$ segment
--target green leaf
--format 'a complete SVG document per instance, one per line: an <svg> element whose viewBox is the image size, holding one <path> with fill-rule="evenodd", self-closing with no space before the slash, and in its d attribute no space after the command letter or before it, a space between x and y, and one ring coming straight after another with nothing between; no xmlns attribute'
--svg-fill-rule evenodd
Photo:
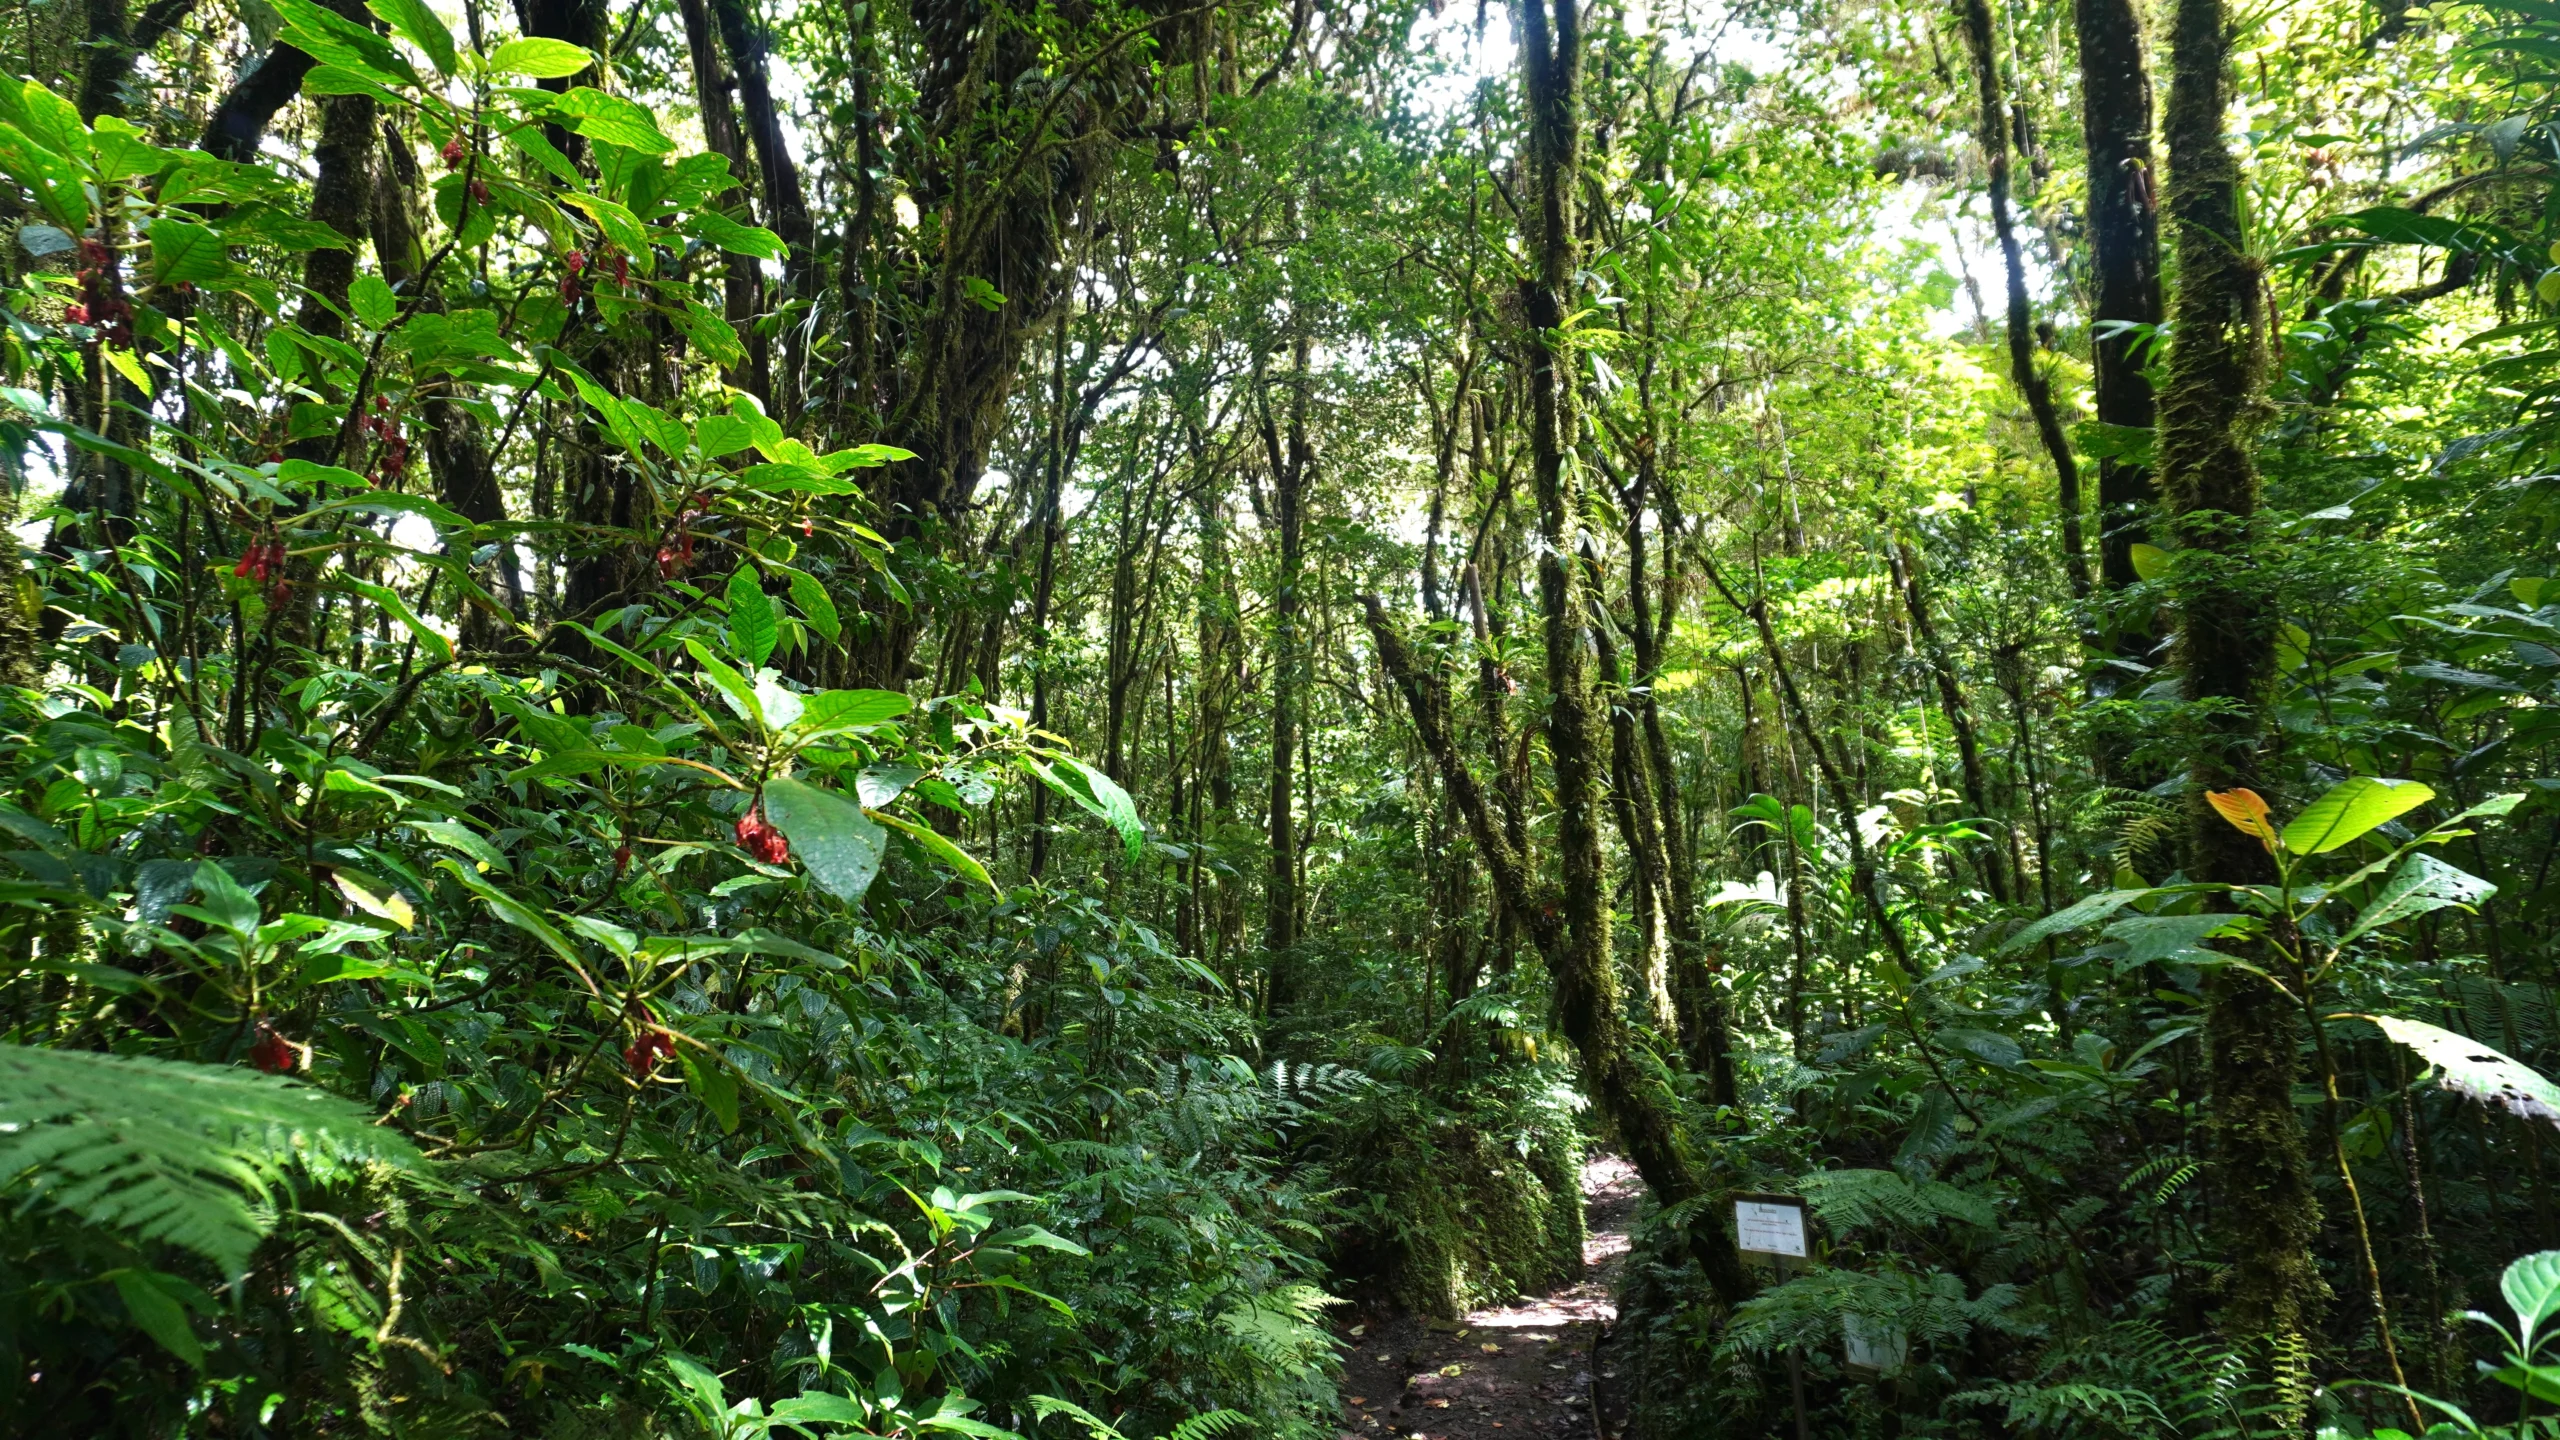
<svg viewBox="0 0 2560 1440"><path fill-rule="evenodd" d="M168 217L153 220L148 230L153 257L154 278L162 284L207 283L227 275L231 268L222 238L208 227Z"/></svg>
<svg viewBox="0 0 2560 1440"><path fill-rule="evenodd" d="M558 39L529 37L507 41L491 53L487 62L490 70L542 79L568 78L591 68L596 64L593 54L580 46Z"/></svg>
<svg viewBox="0 0 2560 1440"><path fill-rule="evenodd" d="M705 675L720 692L730 708L742 718L760 727L765 726L767 722L753 685L733 667L722 661L697 640L688 637L684 642L687 650L701 667Z"/></svg>
<svg viewBox="0 0 2560 1440"><path fill-rule="evenodd" d="M807 698L800 726L807 731L854 729L889 722L911 712L912 702L904 694L880 690L826 690Z"/></svg>
<svg viewBox="0 0 2560 1440"><path fill-rule="evenodd" d="M2151 894L2151 890L2130 889L2108 891L2086 897L2023 928L2002 945L2002 953L2017 953L2050 937L2096 923L2137 900Z"/></svg>
<svg viewBox="0 0 2560 1440"><path fill-rule="evenodd" d="M787 245L778 234L767 228L742 224L716 211L703 211L688 217L682 226L685 232L730 252L761 259L780 261L787 255Z"/></svg>
<svg viewBox="0 0 2560 1440"><path fill-rule="evenodd" d="M397 315L397 300L389 286L379 275L369 272L357 277L350 286L349 295L350 304L356 318L369 329L380 330L388 326Z"/></svg>
<svg viewBox="0 0 2560 1440"><path fill-rule="evenodd" d="M2355 777L2332 787L2284 828L2281 839L2286 848L2296 854L2316 854L2334 850L2434 798L2434 790L2416 781Z"/></svg>
<svg viewBox="0 0 2560 1440"><path fill-rule="evenodd" d="M2104 931L2107 937L2124 941L2128 949L2123 962L2136 965L2163 962L2190 955L2202 948L2201 942L2213 936L2243 930L2250 922L2249 917L2226 914L2133 917L2117 921Z"/></svg>
<svg viewBox="0 0 2560 1440"><path fill-rule="evenodd" d="M850 904L859 903L876 877L885 847L885 832L854 803L837 794L788 778L769 781L762 798L767 817L782 830L807 871L823 888Z"/></svg>
<svg viewBox="0 0 2560 1440"><path fill-rule="evenodd" d="M671 154L675 145L659 130L652 112L634 102L587 86L573 88L551 103L550 114L565 127L594 139L650 155Z"/></svg>
<svg viewBox="0 0 2560 1440"><path fill-rule="evenodd" d="M2533 1335L2540 1325L2560 1310L2560 1250L2545 1250L2514 1260L2501 1275L2500 1289L2517 1317L2522 1352L2528 1356L2534 1351Z"/></svg>
<svg viewBox="0 0 2560 1440"><path fill-rule="evenodd" d="M2170 572L2172 561L2168 551L2150 544L2137 542L2128 548L2129 560L2139 579L2146 581L2159 581Z"/></svg>
<svg viewBox="0 0 2560 1440"><path fill-rule="evenodd" d="M810 626L831 643L838 641L842 632L841 620L834 603L822 584L805 572L793 570L788 573L792 602Z"/></svg>
<svg viewBox="0 0 2560 1440"><path fill-rule="evenodd" d="M845 1396L823 1391L806 1391L798 1395L774 1402L769 1413L774 1420L806 1424L836 1424L860 1427L868 1418L866 1411Z"/></svg>
<svg viewBox="0 0 2560 1440"><path fill-rule="evenodd" d="M419 77L388 41L374 31L309 0L269 0L284 21L286 38L324 67L336 67L387 86L420 84Z"/></svg>
<svg viewBox="0 0 2560 1440"><path fill-rule="evenodd" d="M1058 793L1110 824L1120 835L1128 858L1135 861L1143 852L1145 830L1132 800L1125 790L1103 772L1072 756L1058 755L1055 768L1027 755L1024 760L1036 776Z"/></svg>
<svg viewBox="0 0 2560 1440"><path fill-rule="evenodd" d="M502 853L482 836L457 822L436 820L403 822L411 829L467 856L497 873L506 874L510 868Z"/></svg>
<svg viewBox="0 0 2560 1440"><path fill-rule="evenodd" d="M2440 1080L2447 1088L2523 1117L2560 1123L2560 1087L2521 1063L2473 1039L2425 1022L2396 1017L2363 1015L2340 1018L2362 1018L2382 1029L2388 1038L2416 1052L2422 1060L2441 1071Z"/></svg>
<svg viewBox="0 0 2560 1440"><path fill-rule="evenodd" d="M389 587L365 581L352 579L347 582L352 589L380 606L414 636L433 658L448 662L454 655L452 642L422 619L398 593Z"/></svg>
<svg viewBox="0 0 2560 1440"><path fill-rule="evenodd" d="M399 34L413 43L428 57L440 74L453 75L457 61L456 47L450 29L420 0L368 0L368 8Z"/></svg>
<svg viewBox="0 0 2560 1440"><path fill-rule="evenodd" d="M2443 908L2459 906L2467 908L2497 893L2497 886L2424 853L2411 853L2363 910L2343 939L2352 940L2385 926Z"/></svg>
<svg viewBox="0 0 2560 1440"><path fill-rule="evenodd" d="M196 1370L203 1369L204 1347L192 1328L183 1303L151 1272L128 1268L110 1272L112 1283L133 1322L161 1346Z"/></svg>
<svg viewBox="0 0 2560 1440"><path fill-rule="evenodd" d="M738 1127L740 1107L737 1078L725 1065L709 1057L698 1058L688 1050L681 1058L688 1088L702 1101L724 1133L735 1133Z"/></svg>
<svg viewBox="0 0 2560 1440"><path fill-rule="evenodd" d="M777 640L777 623L774 607L762 588L761 578L752 564L742 564L729 578L726 589L729 632L733 650L751 667L760 666L771 655ZM776 718L777 729L789 723Z"/></svg>
<svg viewBox="0 0 2560 1440"><path fill-rule="evenodd" d="M562 201L583 211L594 221L610 247L630 257L634 268L646 273L653 265L652 251L647 232L630 209L612 200L580 192L569 192L561 195Z"/></svg>
<svg viewBox="0 0 2560 1440"><path fill-rule="evenodd" d="M873 810L868 812L874 820L901 832L965 877L986 886L992 893L1002 893L983 866L949 839L928 827L886 811Z"/></svg>
<svg viewBox="0 0 2560 1440"><path fill-rule="evenodd" d="M327 1183L368 1162L416 1170L423 1163L408 1141L360 1107L322 1091L238 1067L190 1064L145 1057L0 1045L0 1173L19 1178L15 1186L96 1226L147 1242L172 1244L204 1257L232 1277L246 1272L250 1253L280 1212L275 1191L297 1171Z"/></svg>
<svg viewBox="0 0 2560 1440"><path fill-rule="evenodd" d="M1996 1032L1977 1029L1950 1027L1938 1031L1935 1037L1941 1043L1960 1051L1987 1065L2001 1069L2018 1069L2024 1062L2023 1048L2012 1037Z"/></svg>

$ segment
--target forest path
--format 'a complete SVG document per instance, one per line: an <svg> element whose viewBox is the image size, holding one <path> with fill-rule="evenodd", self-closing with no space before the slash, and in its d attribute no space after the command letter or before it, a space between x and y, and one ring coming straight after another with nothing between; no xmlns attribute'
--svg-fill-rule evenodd
<svg viewBox="0 0 2560 1440"><path fill-rule="evenodd" d="M1352 1351L1345 1357L1342 1440L1555 1440L1611 1434L1623 1396L1613 1393L1608 1365L1594 1363L1595 1348L1617 1312L1612 1298L1642 1186L1631 1165L1617 1156L1596 1156L1585 1163L1582 1179L1588 1231L1583 1279L1513 1305L1473 1312L1456 1324L1396 1312L1358 1316L1342 1333ZM1595 1378L1608 1423L1593 1420Z"/></svg>

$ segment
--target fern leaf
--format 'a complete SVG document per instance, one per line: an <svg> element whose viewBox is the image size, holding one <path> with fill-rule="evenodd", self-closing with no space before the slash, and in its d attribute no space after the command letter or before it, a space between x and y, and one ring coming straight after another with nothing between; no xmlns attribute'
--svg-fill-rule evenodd
<svg viewBox="0 0 2560 1440"><path fill-rule="evenodd" d="M324 1182L366 1163L415 1168L424 1163L403 1136L372 1124L363 1110L335 1096L250 1071L138 1057L0 1045L0 1190L21 1185L93 1225L194 1251L236 1276L271 1223L272 1192L297 1168Z"/></svg>

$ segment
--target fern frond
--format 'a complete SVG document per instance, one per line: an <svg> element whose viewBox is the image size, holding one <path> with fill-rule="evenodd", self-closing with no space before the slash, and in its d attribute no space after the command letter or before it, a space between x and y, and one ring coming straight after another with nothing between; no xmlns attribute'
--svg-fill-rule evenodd
<svg viewBox="0 0 2560 1440"><path fill-rule="evenodd" d="M325 1183L364 1163L414 1168L423 1162L403 1136L373 1124L363 1110L326 1092L245 1070L130 1056L0 1045L0 1191L20 1184L90 1224L194 1251L236 1276L246 1269L251 1250L271 1225L272 1192L295 1168Z"/></svg>
<svg viewBox="0 0 2560 1440"><path fill-rule="evenodd" d="M1177 1424L1169 1434L1168 1440L1213 1440L1217 1436L1250 1426L1251 1417L1238 1410L1222 1408L1196 1415Z"/></svg>
<svg viewBox="0 0 2560 1440"><path fill-rule="evenodd" d="M1121 1432L1107 1421L1069 1400L1044 1394L1034 1394L1027 1399L1035 1418L1043 1420L1062 1414L1082 1425L1092 1440L1125 1440Z"/></svg>

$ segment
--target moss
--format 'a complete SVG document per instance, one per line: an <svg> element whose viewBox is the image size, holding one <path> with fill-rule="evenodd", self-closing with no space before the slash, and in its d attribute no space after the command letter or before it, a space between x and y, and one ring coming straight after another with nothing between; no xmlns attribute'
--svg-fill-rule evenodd
<svg viewBox="0 0 2560 1440"><path fill-rule="evenodd" d="M1434 1137L1434 1161L1414 1172L1420 1179L1395 1198L1397 1218L1386 1259L1386 1280L1393 1300L1418 1314L1453 1320L1471 1309L1500 1304L1579 1278L1586 1227L1580 1197L1578 1145L1569 1140L1543 1139L1524 1155L1509 1141L1460 1125Z"/></svg>

